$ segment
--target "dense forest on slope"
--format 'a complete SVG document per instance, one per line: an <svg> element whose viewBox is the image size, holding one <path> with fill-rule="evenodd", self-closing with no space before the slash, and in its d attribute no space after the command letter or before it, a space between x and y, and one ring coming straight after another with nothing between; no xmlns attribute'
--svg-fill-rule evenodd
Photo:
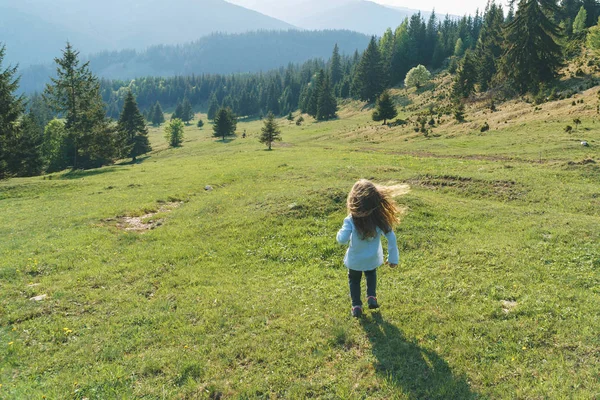
<svg viewBox="0 0 600 400"><path fill-rule="evenodd" d="M146 0L142 2L123 2L119 0L89 1L59 0L0 0L0 7L0 37L7 48L6 61L11 64L18 63L23 66L52 60L48 55L56 57L67 40L86 54L107 50L142 49L154 45L187 43L215 32L240 33L250 31L291 29L292 25L222 0L174 0L167 2L160 0Z"/></svg>
<svg viewBox="0 0 600 400"><path fill-rule="evenodd" d="M229 106L240 116L266 115L270 111L278 115L285 114L299 107L304 99L310 96L310 92L319 71L323 69L329 72L335 94L342 98L354 97L360 98L360 83L355 76L362 57L360 52L356 52L351 56L345 55L334 66L331 59L327 62L315 59L300 65L292 65L265 73L250 75L236 75L212 74L181 76L169 78L159 77L138 78L134 80L102 80L103 99L109 104L109 115L115 116L122 105L125 90L131 89L137 96L141 108L149 107L159 100L164 107L171 108L187 97L196 109L207 109L213 94L219 104ZM447 16L440 22L434 12L426 19L418 13L403 21L395 31L388 29L376 44L381 54L381 73L376 78L384 86L395 85L403 81L406 74L412 67L421 64L434 69L441 67L447 58L455 54L457 41L461 43L459 56L467 49L475 48L483 22L483 16L477 13L475 17L467 16L457 20ZM244 107L247 103L253 105L249 108Z"/></svg>
<svg viewBox="0 0 600 400"><path fill-rule="evenodd" d="M369 36L349 31L308 31L288 30L286 31L262 31L237 34L213 34L196 41L181 45L163 45L153 46L144 51L126 50L94 54L88 57L91 69L98 77L110 79L126 80L144 76L156 76L165 77L183 75L249 73L272 70L293 63L299 63L316 58L328 58L335 43L337 43L342 53L349 54L366 49L369 40ZM22 71L21 88L25 93L43 90L45 84L54 73L54 66L49 64L33 66Z"/></svg>

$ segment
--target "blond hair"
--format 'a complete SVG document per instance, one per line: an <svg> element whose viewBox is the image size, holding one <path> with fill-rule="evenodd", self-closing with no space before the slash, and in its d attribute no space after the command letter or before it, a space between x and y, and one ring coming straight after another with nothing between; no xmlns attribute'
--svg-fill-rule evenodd
<svg viewBox="0 0 600 400"><path fill-rule="evenodd" d="M399 221L397 215L400 211L398 206L387 189L376 185L368 180L362 179L355 183L350 192L347 199L347 208L352 217L355 226L359 234L364 238L375 237L377 234L376 228L380 228L384 233L388 233Z"/></svg>

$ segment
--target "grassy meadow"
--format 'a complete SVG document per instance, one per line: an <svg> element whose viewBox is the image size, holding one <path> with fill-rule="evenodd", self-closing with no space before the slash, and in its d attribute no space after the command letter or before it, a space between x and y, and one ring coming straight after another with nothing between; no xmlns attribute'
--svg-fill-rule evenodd
<svg viewBox="0 0 600 400"><path fill-rule="evenodd" d="M237 139L224 142L211 137L212 127L187 126L183 147L168 150L161 129L150 129L154 151L134 164L125 162L95 170L58 173L50 176L0 181L0 399L172 399L264 398L385 399L600 399L600 156L600 126L587 102L563 112L580 111L583 123L571 135L563 131L570 115L536 110L531 105L500 106L486 134L477 128L492 115L470 110L465 125L447 119L426 138L409 127L386 128L369 121L370 114L354 102L343 105L339 120L323 123L308 122L301 127L281 119L282 139L270 153L257 140L262 121L239 122ZM355 180L366 177L382 184L409 183L412 191L396 200L407 209L397 230L401 259L398 269L379 268L378 295L382 308L357 320L351 318L343 247L336 244L335 235L345 216L345 197ZM128 231L121 218L139 216L156 227L145 232Z"/></svg>

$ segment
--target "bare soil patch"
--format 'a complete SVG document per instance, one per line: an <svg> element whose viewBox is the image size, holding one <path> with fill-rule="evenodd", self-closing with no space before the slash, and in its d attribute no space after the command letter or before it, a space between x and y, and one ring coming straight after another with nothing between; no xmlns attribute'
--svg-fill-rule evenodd
<svg viewBox="0 0 600 400"><path fill-rule="evenodd" d="M172 202L164 203L156 210L140 216L122 216L105 220L102 222L116 222L116 228L126 231L138 232L142 233L156 228L160 226L164 223L164 218L156 218L161 214L168 213L181 206L184 202L178 201Z"/></svg>

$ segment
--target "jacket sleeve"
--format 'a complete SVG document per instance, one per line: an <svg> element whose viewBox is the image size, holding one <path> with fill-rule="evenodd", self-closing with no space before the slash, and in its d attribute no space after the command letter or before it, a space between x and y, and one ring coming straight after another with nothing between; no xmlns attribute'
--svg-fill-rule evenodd
<svg viewBox="0 0 600 400"><path fill-rule="evenodd" d="M342 228L338 231L337 236L336 238L338 243L343 245L347 244L350 240L351 234L352 234L353 226L351 219L351 216L347 216L344 220Z"/></svg>
<svg viewBox="0 0 600 400"><path fill-rule="evenodd" d="M392 228L385 236L388 243L388 263L397 265L399 261L399 253L396 236Z"/></svg>

